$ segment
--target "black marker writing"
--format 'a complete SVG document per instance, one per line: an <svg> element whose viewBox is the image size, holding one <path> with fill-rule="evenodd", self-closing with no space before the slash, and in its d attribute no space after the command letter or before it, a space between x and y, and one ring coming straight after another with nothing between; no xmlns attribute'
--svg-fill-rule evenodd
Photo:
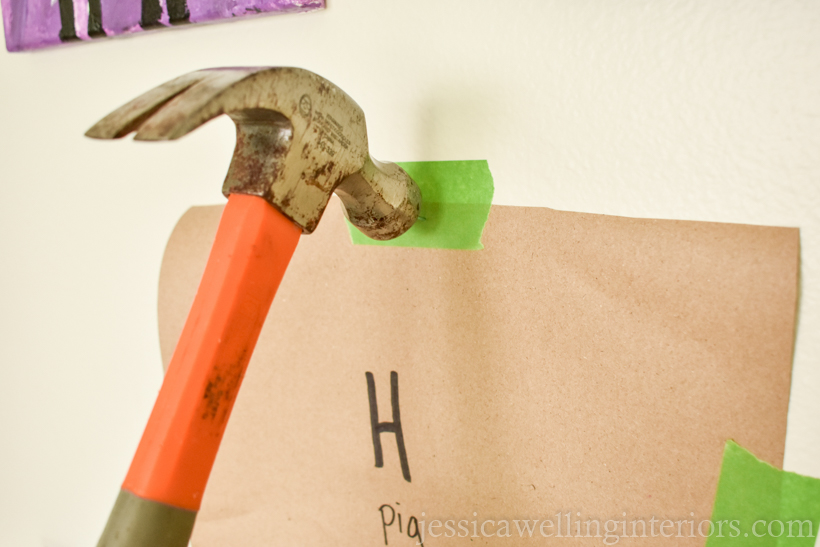
<svg viewBox="0 0 820 547"><path fill-rule="evenodd" d="M395 434L403 477L407 482L411 482L411 478L404 441L399 406L398 377L396 371L391 371L391 388L392 422L379 422L376 392L374 378L372 372L366 372L366 376L370 409L371 426L375 457L375 467L379 468L383 467L383 454L380 434L386 432Z"/></svg>
<svg viewBox="0 0 820 547"><path fill-rule="evenodd" d="M405 533L401 526L401 514L389 504L383 504L379 509L383 530L384 544L389 546L388 537L388 528L394 525L398 518L399 528L399 533ZM407 537L418 541L414 544L423 547L424 520L421 525L415 516L411 516L407 522L406 533ZM397 507L400 504L396 502ZM390 517L386 517L389 513Z"/></svg>

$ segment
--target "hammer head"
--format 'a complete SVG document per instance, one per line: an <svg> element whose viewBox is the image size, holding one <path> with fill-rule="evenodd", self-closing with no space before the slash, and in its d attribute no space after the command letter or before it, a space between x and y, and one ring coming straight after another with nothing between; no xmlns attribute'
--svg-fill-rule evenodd
<svg viewBox="0 0 820 547"><path fill-rule="evenodd" d="M331 82L302 68L216 68L189 73L151 90L103 118L85 134L90 137L104 139L121 138L136 130L136 140L172 140L183 136L223 112L231 117L237 128L236 148L223 187L223 194L243 193L262 197L309 234L314 230L333 191L340 197L349 220L369 237L380 240L391 239L405 232L417 220L421 196L416 183L397 165L375 161L369 155L364 113L351 98Z"/></svg>

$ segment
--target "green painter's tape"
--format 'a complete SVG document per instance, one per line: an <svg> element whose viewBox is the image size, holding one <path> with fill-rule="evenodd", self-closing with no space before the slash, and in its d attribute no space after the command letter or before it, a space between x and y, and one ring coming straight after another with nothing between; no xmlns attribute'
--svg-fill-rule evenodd
<svg viewBox="0 0 820 547"><path fill-rule="evenodd" d="M733 546L738 547L814 547L820 524L820 479L813 478L779 470L762 461L732 441L726 441L718 488L712 515L714 529L706 544L707 547ZM718 535L718 523L722 521L726 521L722 526L722 534ZM800 527L802 522L802 538Z"/></svg>
<svg viewBox="0 0 820 547"><path fill-rule="evenodd" d="M372 240L349 224L351 238L354 244L368 245L449 249L483 249L480 238L489 214L494 189L492 176L486 160L468 161L406 162L397 163L416 181L421 191L422 199L419 219L410 230L397 238L387 241Z"/></svg>

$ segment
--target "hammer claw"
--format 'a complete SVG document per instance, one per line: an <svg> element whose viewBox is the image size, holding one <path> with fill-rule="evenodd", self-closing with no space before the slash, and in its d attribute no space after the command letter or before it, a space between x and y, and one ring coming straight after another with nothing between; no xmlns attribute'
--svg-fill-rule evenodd
<svg viewBox="0 0 820 547"><path fill-rule="evenodd" d="M213 118L225 112L225 101L218 101L218 96L238 82L248 77L252 73L247 69L236 69L228 71L204 70L196 73L200 75L198 81L173 97L144 121L137 130L135 140L153 141L158 140L173 140L181 137Z"/></svg>
<svg viewBox="0 0 820 547"><path fill-rule="evenodd" d="M84 134L88 137L98 139L116 139L124 137L136 130L150 117L175 97L197 83L202 77L200 73L195 72L181 76L147 92L112 112L98 122Z"/></svg>

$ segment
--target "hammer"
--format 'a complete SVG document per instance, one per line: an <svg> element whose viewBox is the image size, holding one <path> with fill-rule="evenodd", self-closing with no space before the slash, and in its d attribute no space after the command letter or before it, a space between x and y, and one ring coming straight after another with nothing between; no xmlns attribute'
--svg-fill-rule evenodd
<svg viewBox="0 0 820 547"><path fill-rule="evenodd" d="M314 232L333 191L340 197L347 219L369 237L381 240L395 238L410 228L418 217L421 195L416 183L396 164L378 162L369 156L364 114L359 106L337 86L315 74L299 68L213 68L189 73L156 87L106 116L85 134L91 138L114 139L136 132L135 140L174 140L224 112L236 124L236 147L222 190L228 198L200 285L140 443L97 547L187 547L212 466L245 371L274 296L302 233Z"/></svg>

